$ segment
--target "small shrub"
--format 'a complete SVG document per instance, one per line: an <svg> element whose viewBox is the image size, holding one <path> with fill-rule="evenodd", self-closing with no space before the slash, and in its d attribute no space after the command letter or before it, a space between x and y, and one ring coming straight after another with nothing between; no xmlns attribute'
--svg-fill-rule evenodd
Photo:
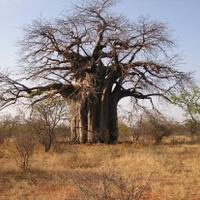
<svg viewBox="0 0 200 200"><path fill-rule="evenodd" d="M142 137L145 139L149 139L153 140L155 144L160 144L164 136L168 136L173 133L174 124L170 121L167 120L164 116L156 114L157 113L146 113L136 124L134 128L133 134L135 135L139 135L140 139Z"/></svg>
<svg viewBox="0 0 200 200"><path fill-rule="evenodd" d="M30 134L26 133L20 133L22 134L18 134L16 138L16 143L15 143L18 156L17 159L17 163L19 164L20 168L24 170L28 170L30 163L30 159L34 151L35 144L36 146L35 140Z"/></svg>
<svg viewBox="0 0 200 200"><path fill-rule="evenodd" d="M132 128L128 126L125 122L121 121L120 120L118 124L119 134L119 140L123 142L126 142L131 140L132 136Z"/></svg>
<svg viewBox="0 0 200 200"><path fill-rule="evenodd" d="M200 124L195 122L192 120L186 120L184 124L184 126L186 130L186 132L190 134L191 136L200 135Z"/></svg>
<svg viewBox="0 0 200 200"><path fill-rule="evenodd" d="M149 184L151 177L151 175L146 182L142 184L137 178L129 179L126 178L119 173L114 170L111 171L107 172L103 172L100 174L96 174L92 176L83 175L79 173L74 177L74 181L75 185L79 192L78 197L74 198L75 199L84 200L82 199L93 200L137 200L141 199L143 193L149 189Z"/></svg>

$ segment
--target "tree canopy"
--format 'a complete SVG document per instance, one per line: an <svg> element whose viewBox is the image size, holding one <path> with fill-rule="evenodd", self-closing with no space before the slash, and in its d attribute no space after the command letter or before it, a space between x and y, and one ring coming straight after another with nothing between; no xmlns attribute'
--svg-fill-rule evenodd
<svg viewBox="0 0 200 200"><path fill-rule="evenodd" d="M200 122L200 88L197 86L191 86L193 87L189 88L183 90L178 94L173 95L172 98L171 98L174 104L179 106L185 111L186 115L190 117L190 118L195 124L199 124Z"/></svg>

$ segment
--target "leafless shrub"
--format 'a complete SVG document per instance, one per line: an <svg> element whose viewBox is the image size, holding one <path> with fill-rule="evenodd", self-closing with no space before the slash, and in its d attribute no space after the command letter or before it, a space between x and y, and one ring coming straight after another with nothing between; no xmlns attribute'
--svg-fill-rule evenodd
<svg viewBox="0 0 200 200"><path fill-rule="evenodd" d="M148 112L148 113L143 114L140 119L135 125L133 131L133 135L135 135L138 137L136 138L142 137L146 139L153 139L155 144L160 144L164 136L168 136L173 133L174 124L163 116L161 114L153 113Z"/></svg>
<svg viewBox="0 0 200 200"><path fill-rule="evenodd" d="M17 156L16 160L20 168L26 171L27 170L28 170L30 163L30 159L34 151L34 148L36 144L35 140L30 134L21 132L23 133L17 135L16 138L16 144L15 142L17 152Z"/></svg>
<svg viewBox="0 0 200 200"><path fill-rule="evenodd" d="M80 174L76 174L78 175L74 178L75 187L76 186L79 192L78 197L74 198L75 199L84 200L82 199L93 200L138 200L142 198L143 193L149 189L150 179L151 181L151 179L152 174L144 184L140 183L142 177L138 178L128 179L123 176L119 173L115 171L110 171L112 172L104 172L99 175L88 176Z"/></svg>
<svg viewBox="0 0 200 200"><path fill-rule="evenodd" d="M133 138L132 140L133 130L133 129L130 125L130 124L125 121L126 120L121 119L118 124L119 134L119 141L122 142L132 142Z"/></svg>

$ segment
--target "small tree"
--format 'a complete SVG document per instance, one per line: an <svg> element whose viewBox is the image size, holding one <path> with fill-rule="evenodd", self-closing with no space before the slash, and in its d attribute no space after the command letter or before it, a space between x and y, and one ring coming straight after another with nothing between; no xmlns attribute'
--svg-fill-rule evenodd
<svg viewBox="0 0 200 200"><path fill-rule="evenodd" d="M16 139L16 148L18 156L17 158L17 162L22 169L26 171L29 167L30 159L34 151L35 143L36 145L34 138L31 136L32 135L25 132L20 133L22 134L17 134Z"/></svg>
<svg viewBox="0 0 200 200"><path fill-rule="evenodd" d="M195 123L199 123L200 121L200 88L196 86L193 86L187 90L181 90L183 91L179 93L181 94L177 94L172 96L172 100L174 104L179 106L185 111L186 115L190 117L191 120Z"/></svg>
<svg viewBox="0 0 200 200"><path fill-rule="evenodd" d="M55 135L55 130L59 123L64 120L67 120L67 106L63 101L56 99L51 99L53 98L46 100L37 104L33 105L32 110L31 117L29 121L28 122L29 126L31 126L32 130L37 136L39 140L39 142L43 144L46 152L49 151L52 145Z"/></svg>
<svg viewBox="0 0 200 200"><path fill-rule="evenodd" d="M191 131L192 135L198 131L200 126L200 87L196 86L191 86L193 87L186 89L188 90L183 90L178 94L173 95L171 98L174 104L179 106L180 107L184 110L187 117L189 117L189 120L186 120L186 127Z"/></svg>

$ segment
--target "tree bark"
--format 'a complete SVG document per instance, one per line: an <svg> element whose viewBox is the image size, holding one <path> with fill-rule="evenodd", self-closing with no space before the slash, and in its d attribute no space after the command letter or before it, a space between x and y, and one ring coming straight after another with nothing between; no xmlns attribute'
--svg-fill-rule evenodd
<svg viewBox="0 0 200 200"><path fill-rule="evenodd" d="M53 141L53 131L52 130L48 130L48 139L45 144L45 152L48 152L50 149L52 145Z"/></svg>
<svg viewBox="0 0 200 200"><path fill-rule="evenodd" d="M79 135L79 143L87 143L88 131L88 125L87 112L87 108L85 102L80 105L79 116L79 129L78 127L79 131L78 133Z"/></svg>
<svg viewBox="0 0 200 200"><path fill-rule="evenodd" d="M98 142L110 144L117 144L119 135L118 132L118 123L117 106L119 101L122 97L120 87L116 87L112 92L112 86L113 84L112 79L105 84L103 89L97 93L97 97L87 97L83 102L85 103L79 103L77 107L78 111L78 115L76 115L72 121L71 125L72 135L73 142L84 143L96 143Z"/></svg>
<svg viewBox="0 0 200 200"><path fill-rule="evenodd" d="M78 128L76 127L80 126L78 124L78 117L77 116L73 116L71 120L71 142L74 143L78 143L79 141L78 132Z"/></svg>
<svg viewBox="0 0 200 200"><path fill-rule="evenodd" d="M124 97L120 87L119 85L116 85L110 96L109 107L109 114L110 112L109 121L109 131L110 139L109 143L112 144L116 144L118 141L119 136L118 125L118 114L117 110L118 102Z"/></svg>
<svg viewBox="0 0 200 200"><path fill-rule="evenodd" d="M105 143L109 143L109 128L108 124L110 123L108 123L109 117L109 93L108 89L104 89L100 104L100 120L99 124L100 123L99 127L100 137L100 142Z"/></svg>
<svg viewBox="0 0 200 200"><path fill-rule="evenodd" d="M97 143L99 140L99 102L93 102L92 104L92 101L89 105L88 114L88 143Z"/></svg>
<svg viewBox="0 0 200 200"><path fill-rule="evenodd" d="M71 108L71 116L72 114L71 121L71 142L74 143L79 143L79 139L80 137L79 138L80 134L79 136L80 128L79 130L80 123L79 125L80 121L79 123L80 119L80 104L76 103L78 102L74 102L70 104Z"/></svg>
<svg viewBox="0 0 200 200"><path fill-rule="evenodd" d="M110 134L109 143L112 144L116 144L118 141L119 134L118 131L118 123L117 108L117 103L112 101L111 100L109 107L109 112L110 116L109 117L109 136Z"/></svg>

